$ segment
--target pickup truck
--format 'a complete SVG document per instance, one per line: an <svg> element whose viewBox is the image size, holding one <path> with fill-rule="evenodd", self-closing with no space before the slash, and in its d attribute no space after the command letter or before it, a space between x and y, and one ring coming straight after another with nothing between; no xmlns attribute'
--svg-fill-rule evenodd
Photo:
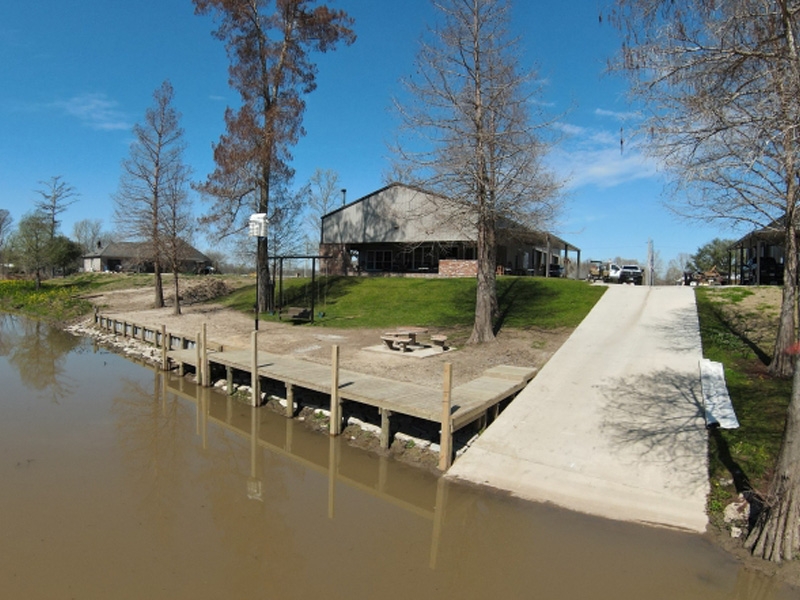
<svg viewBox="0 0 800 600"><path fill-rule="evenodd" d="M618 279L618 283L632 283L635 285L642 285L643 281L643 270L637 265L623 265L620 271Z"/></svg>
<svg viewBox="0 0 800 600"><path fill-rule="evenodd" d="M604 281L608 283L616 283L620 282L620 278L622 270L620 266L615 263L609 263L607 271L604 274Z"/></svg>

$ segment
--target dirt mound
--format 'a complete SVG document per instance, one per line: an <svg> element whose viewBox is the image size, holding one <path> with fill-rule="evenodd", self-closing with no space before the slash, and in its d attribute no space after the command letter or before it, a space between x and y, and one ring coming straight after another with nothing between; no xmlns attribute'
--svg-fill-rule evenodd
<svg viewBox="0 0 800 600"><path fill-rule="evenodd" d="M209 301L227 295L231 291L227 284L223 280L210 278L195 282L183 289L180 294L180 299L183 304L195 304Z"/></svg>

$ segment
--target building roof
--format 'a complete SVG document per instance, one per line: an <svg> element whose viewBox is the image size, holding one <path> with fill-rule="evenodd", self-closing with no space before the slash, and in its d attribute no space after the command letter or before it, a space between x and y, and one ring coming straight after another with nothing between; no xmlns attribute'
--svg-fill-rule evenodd
<svg viewBox="0 0 800 600"><path fill-rule="evenodd" d="M145 242L112 242L107 244L98 250L92 253L87 254L82 258L126 259L147 260L152 258L152 244ZM181 243L184 247L181 252L181 259L184 261L197 262L211 262L210 258L186 242L181 240Z"/></svg>
<svg viewBox="0 0 800 600"><path fill-rule="evenodd" d="M459 225L458 220L442 214L441 207L431 206L436 200L451 201L446 196L414 186L395 182L323 215L322 242L343 243L389 242L402 243L415 243L435 240L442 241L462 241L475 242L476 231L472 228ZM503 233L503 237L510 235L521 241L542 247L547 246L549 242L552 247L576 251L580 249L551 233L532 229L509 219L501 219L497 227Z"/></svg>

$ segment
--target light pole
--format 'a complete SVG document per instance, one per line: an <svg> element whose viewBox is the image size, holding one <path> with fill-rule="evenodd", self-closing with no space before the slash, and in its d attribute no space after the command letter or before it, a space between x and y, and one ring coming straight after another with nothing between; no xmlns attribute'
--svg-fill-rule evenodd
<svg viewBox="0 0 800 600"><path fill-rule="evenodd" d="M256 265L256 299L254 307L254 318L255 330L259 330L259 295L260 291L259 278L258 249L258 239L268 237L268 232L269 220L266 213L255 213L250 216L248 227L248 236L257 238Z"/></svg>

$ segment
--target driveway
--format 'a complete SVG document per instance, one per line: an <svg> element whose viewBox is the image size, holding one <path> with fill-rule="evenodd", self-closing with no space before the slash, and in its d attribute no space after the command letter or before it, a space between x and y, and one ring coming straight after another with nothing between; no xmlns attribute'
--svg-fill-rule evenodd
<svg viewBox="0 0 800 600"><path fill-rule="evenodd" d="M587 317L524 390L463 456L456 460L446 476L496 488L533 501L550 502L577 511L613 519L647 523L701 532L706 529L707 463L707 441L698 366L702 356L693 290L685 287L651 287L611 286Z"/></svg>

